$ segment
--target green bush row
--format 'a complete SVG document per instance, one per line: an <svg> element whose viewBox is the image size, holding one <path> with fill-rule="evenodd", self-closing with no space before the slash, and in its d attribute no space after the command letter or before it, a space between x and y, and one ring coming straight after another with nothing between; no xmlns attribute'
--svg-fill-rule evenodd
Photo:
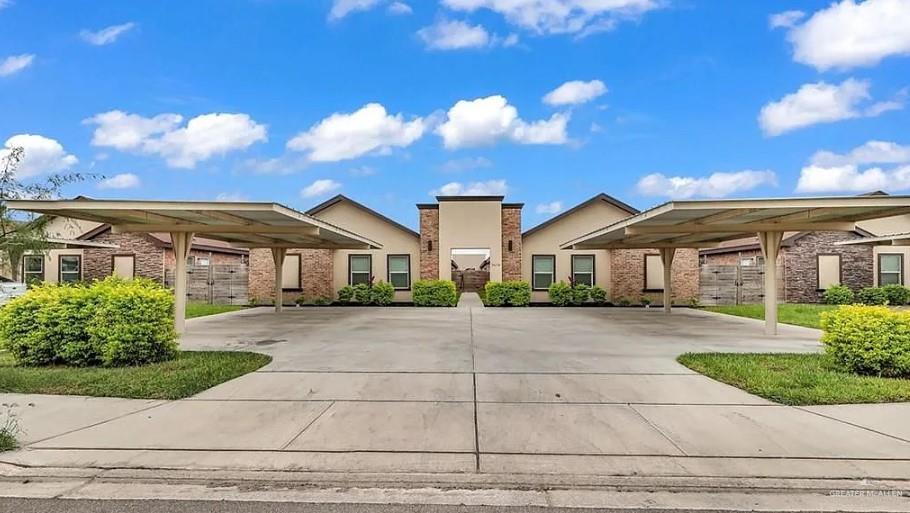
<svg viewBox="0 0 910 513"><path fill-rule="evenodd" d="M573 286L561 281L549 285L548 293L551 303L557 306L581 305L589 301L602 305L607 302L607 293L603 288L596 285L592 287L585 284L577 284Z"/></svg>
<svg viewBox="0 0 910 513"><path fill-rule="evenodd" d="M426 307L447 307L456 306L458 296L456 291L456 287L454 282L450 280L418 280L413 285L412 297L415 306Z"/></svg>
<svg viewBox="0 0 910 513"><path fill-rule="evenodd" d="M139 278L127 281L114 277L88 284L65 285L42 285L34 287L24 295L9 302L0 311L0 347L9 351L19 365L36 366L60 364L79 366L123 366L138 365L167 360L175 356L177 348L173 314L175 300L170 290L151 280Z"/></svg>
<svg viewBox="0 0 910 513"><path fill-rule="evenodd" d="M824 332L822 338L827 353L833 357L835 361L846 369L858 374L891 377L910 377L910 312L899 312L880 306L870 306L852 305L821 313L821 325Z"/></svg>
<svg viewBox="0 0 910 513"><path fill-rule="evenodd" d="M855 292L845 285L836 285L824 290L822 301L827 304L845 305L858 303L868 305L885 305L902 306L910 303L910 288L901 285L893 284L880 287L867 287Z"/></svg>
<svg viewBox="0 0 910 513"><path fill-rule="evenodd" d="M366 284L348 285L341 288L338 292L338 300L342 303L357 303L363 305L371 305L386 306L391 304L394 299L394 287L389 283L382 281L370 285Z"/></svg>
<svg viewBox="0 0 910 513"><path fill-rule="evenodd" d="M531 288L529 282L518 280L513 281L495 282L488 282L485 286L484 290L485 294L485 304L489 306L529 306L531 297Z"/></svg>

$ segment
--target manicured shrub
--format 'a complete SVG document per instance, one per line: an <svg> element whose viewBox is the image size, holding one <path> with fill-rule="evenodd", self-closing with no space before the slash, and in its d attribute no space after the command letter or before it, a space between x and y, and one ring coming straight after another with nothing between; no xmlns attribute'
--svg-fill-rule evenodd
<svg viewBox="0 0 910 513"><path fill-rule="evenodd" d="M888 302L888 296L882 288L872 287L862 288L857 294L856 297L857 302L866 305L886 305Z"/></svg>
<svg viewBox="0 0 910 513"><path fill-rule="evenodd" d="M627 298L623 297L619 299L617 303L620 306L626 307L631 305L631 300Z"/></svg>
<svg viewBox="0 0 910 513"><path fill-rule="evenodd" d="M393 302L394 296L394 287L389 283L382 281L378 281L370 290L370 303L381 306L388 306Z"/></svg>
<svg viewBox="0 0 910 513"><path fill-rule="evenodd" d="M428 307L448 307L456 305L458 296L454 282L450 280L419 280L414 283L413 288L412 295L415 306Z"/></svg>
<svg viewBox="0 0 910 513"><path fill-rule="evenodd" d="M596 285L590 288L590 297L593 302L597 304L602 305L607 302L607 294L606 290L599 286Z"/></svg>
<svg viewBox="0 0 910 513"><path fill-rule="evenodd" d="M556 306L566 306L572 303L574 297L572 287L565 282L559 281L561 282L552 283L548 290L548 295L552 304Z"/></svg>
<svg viewBox="0 0 910 513"><path fill-rule="evenodd" d="M354 297L354 289L351 285L347 285L339 289L337 293L338 299L341 303L348 303L352 301Z"/></svg>
<svg viewBox="0 0 910 513"><path fill-rule="evenodd" d="M647 307L653 302L650 298L646 296L642 296L640 299L640 304L643 306Z"/></svg>
<svg viewBox="0 0 910 513"><path fill-rule="evenodd" d="M834 285L825 290L822 298L824 303L838 305L852 304L854 301L854 292L849 287L842 285Z"/></svg>
<svg viewBox="0 0 910 513"><path fill-rule="evenodd" d="M60 364L79 366L103 365L108 366L138 365L172 359L176 353L176 336L173 326L174 299L170 291L152 280L139 279L128 281L112 278L93 283L67 286L45 285L35 287L23 296L7 303L0 311L0 346L9 351L20 365L34 366Z"/></svg>
<svg viewBox="0 0 910 513"><path fill-rule="evenodd" d="M353 301L361 304L362 305L367 305L371 303L371 293L370 286L366 284L361 283L353 286Z"/></svg>
<svg viewBox="0 0 910 513"><path fill-rule="evenodd" d="M888 304L894 306L902 306L910 303L910 288L896 284L882 286L881 288L888 300Z"/></svg>
<svg viewBox="0 0 910 513"><path fill-rule="evenodd" d="M591 287L585 284L577 284L572 287L572 304L577 306L583 304L589 300L590 296L590 289Z"/></svg>
<svg viewBox="0 0 910 513"><path fill-rule="evenodd" d="M332 304L332 302L331 298L321 296L314 299L313 304L317 306L328 306Z"/></svg>
<svg viewBox="0 0 910 513"><path fill-rule="evenodd" d="M484 290L485 298L485 304L489 306L528 306L530 303L531 292L530 285L526 282L518 280L498 282L488 282L485 286Z"/></svg>
<svg viewBox="0 0 910 513"><path fill-rule="evenodd" d="M824 331L822 338L826 351L841 366L858 374L873 375L889 377L910 377L910 313L893 311L885 307L852 305L821 313L821 325Z"/></svg>

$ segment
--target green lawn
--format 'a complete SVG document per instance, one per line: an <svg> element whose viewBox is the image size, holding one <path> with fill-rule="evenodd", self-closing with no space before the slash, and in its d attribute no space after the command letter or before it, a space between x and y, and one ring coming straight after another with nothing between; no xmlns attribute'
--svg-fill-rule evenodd
<svg viewBox="0 0 910 513"><path fill-rule="evenodd" d="M244 308L243 306L237 305L212 304L202 303L188 303L186 307L186 317L187 319L234 311Z"/></svg>
<svg viewBox="0 0 910 513"><path fill-rule="evenodd" d="M782 323L820 329L820 314L825 311L836 309L838 305L808 304L790 304L786 303L778 305L778 320ZM760 304L746 304L731 306L707 306L703 308L709 311L738 316L764 320L764 306Z"/></svg>
<svg viewBox="0 0 910 513"><path fill-rule="evenodd" d="M680 356L677 361L689 368L714 379L737 387L751 393L776 402L788 405L808 405L901 402L910 401L910 379L884 378L857 375L839 370L827 356L822 354L750 354L714 353L688 353Z"/></svg>
<svg viewBox="0 0 910 513"><path fill-rule="evenodd" d="M8 353L0 352L0 392L13 393L71 395L175 400L191 396L219 384L256 370L270 362L272 357L262 354L246 352L223 352L181 351L175 360L145 366L118 368L32 367L17 367Z"/></svg>

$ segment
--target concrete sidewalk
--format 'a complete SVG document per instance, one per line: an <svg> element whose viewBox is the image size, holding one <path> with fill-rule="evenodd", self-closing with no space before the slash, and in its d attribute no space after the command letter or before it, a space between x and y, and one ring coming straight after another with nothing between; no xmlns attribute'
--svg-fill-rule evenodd
<svg viewBox="0 0 910 513"><path fill-rule="evenodd" d="M391 473L403 480L416 475L433 475L446 482L467 474L492 483L500 476L530 483L532 476L571 476L576 483L589 476L823 479L907 479L910 475L909 405L868 405L798 408L778 405L697 374L676 363L675 356L686 351L818 351L818 331L784 326L780 337L764 338L761 323L683 308L668 315L656 309L584 308L495 309L470 306L444 309L392 308L295 308L277 315L265 308L194 320L182 342L185 348L261 351L275 358L267 367L182 401L139 401L69 397L0 395L0 402L19 404L26 448L0 456L0 461L35 468L165 469L195 471L260 471Z"/></svg>

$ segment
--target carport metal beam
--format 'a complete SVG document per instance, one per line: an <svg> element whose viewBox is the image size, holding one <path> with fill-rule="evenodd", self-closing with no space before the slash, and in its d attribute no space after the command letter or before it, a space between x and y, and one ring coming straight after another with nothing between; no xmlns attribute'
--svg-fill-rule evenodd
<svg viewBox="0 0 910 513"><path fill-rule="evenodd" d="M670 314L672 305L672 275L671 271L672 267L672 263L676 252L676 248L660 248L660 256L663 268L663 311Z"/></svg>

